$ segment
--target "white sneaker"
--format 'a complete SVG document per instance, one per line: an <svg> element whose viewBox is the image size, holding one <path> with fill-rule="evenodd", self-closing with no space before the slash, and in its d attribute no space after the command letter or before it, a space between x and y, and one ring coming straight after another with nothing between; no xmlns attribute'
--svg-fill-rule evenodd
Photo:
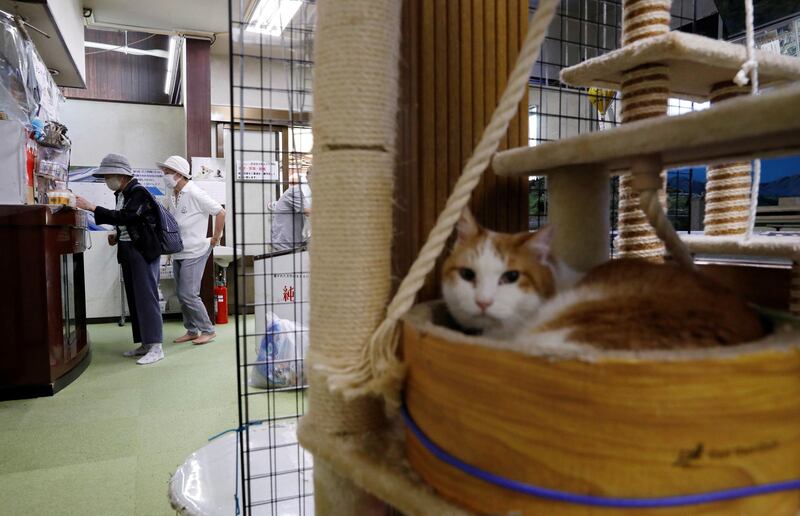
<svg viewBox="0 0 800 516"><path fill-rule="evenodd" d="M133 357L142 356L146 355L150 348L150 345L141 344L140 346L135 349L123 352L123 357Z"/></svg>
<svg viewBox="0 0 800 516"><path fill-rule="evenodd" d="M145 355L137 361L137 364L142 365L148 365L154 363L163 359L164 355L162 344L153 344Z"/></svg>

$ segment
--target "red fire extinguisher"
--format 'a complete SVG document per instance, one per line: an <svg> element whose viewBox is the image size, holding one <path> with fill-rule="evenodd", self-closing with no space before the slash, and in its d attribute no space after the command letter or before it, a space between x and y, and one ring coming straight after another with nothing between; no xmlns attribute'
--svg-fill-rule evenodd
<svg viewBox="0 0 800 516"><path fill-rule="evenodd" d="M216 302L216 324L228 324L228 311L227 288L224 284L222 285L217 285L214 290L214 294Z"/></svg>

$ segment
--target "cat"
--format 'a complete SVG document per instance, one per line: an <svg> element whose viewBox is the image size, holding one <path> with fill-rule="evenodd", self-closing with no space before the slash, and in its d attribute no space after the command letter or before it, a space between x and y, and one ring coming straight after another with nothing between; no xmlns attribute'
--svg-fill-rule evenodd
<svg viewBox="0 0 800 516"><path fill-rule="evenodd" d="M466 209L456 227L456 239L452 252L444 263L442 273L442 293L450 314L463 329L476 331L489 338L514 341L521 348L532 341L555 347L589 345L597 348L626 350L699 348L730 345L752 341L764 336L765 331L757 315L742 298L699 273L670 263L658 264L636 259L611 260L583 274L572 269L551 253L553 230L548 225L534 233L503 234L484 229Z"/></svg>

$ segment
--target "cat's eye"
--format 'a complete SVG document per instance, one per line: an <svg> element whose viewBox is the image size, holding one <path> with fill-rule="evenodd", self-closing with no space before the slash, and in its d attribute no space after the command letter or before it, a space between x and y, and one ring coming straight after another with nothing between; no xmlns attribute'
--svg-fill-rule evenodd
<svg viewBox="0 0 800 516"><path fill-rule="evenodd" d="M458 272L459 272L460 277L466 281L474 281L476 276L474 271L472 269L466 268L460 268Z"/></svg>
<svg viewBox="0 0 800 516"><path fill-rule="evenodd" d="M501 275L500 280L500 284L514 283L518 280L519 276L519 271L507 271Z"/></svg>

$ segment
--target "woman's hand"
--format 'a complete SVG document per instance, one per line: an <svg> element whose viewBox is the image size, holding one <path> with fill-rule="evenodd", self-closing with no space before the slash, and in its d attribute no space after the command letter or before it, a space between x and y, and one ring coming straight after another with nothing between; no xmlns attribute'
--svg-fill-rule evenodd
<svg viewBox="0 0 800 516"><path fill-rule="evenodd" d="M77 208L89 211L94 212L97 206L91 203L81 196L76 196L76 204Z"/></svg>
<svg viewBox="0 0 800 516"><path fill-rule="evenodd" d="M107 236L109 245L111 246L115 246L117 243L117 235L116 233L112 233Z"/></svg>

